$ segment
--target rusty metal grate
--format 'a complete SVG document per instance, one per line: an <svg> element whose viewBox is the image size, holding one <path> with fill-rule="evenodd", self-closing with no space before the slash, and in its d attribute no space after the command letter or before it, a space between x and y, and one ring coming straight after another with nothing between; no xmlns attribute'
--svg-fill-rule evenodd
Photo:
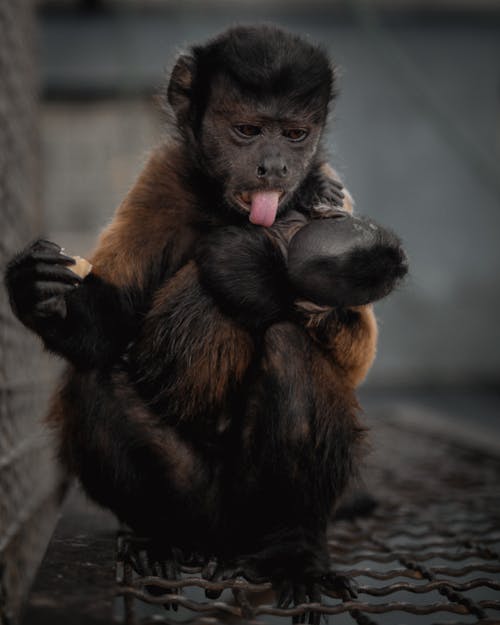
<svg viewBox="0 0 500 625"><path fill-rule="evenodd" d="M170 581L158 576L140 577L135 571L130 559L119 557L117 565L118 596L117 619L127 624L240 622L287 623L292 618L314 620L313 614L336 615L330 618L335 624L382 625L433 625L500 624L500 459L472 449L455 445L417 430L402 429L387 421L377 421L374 433L374 450L367 467L368 485L381 501L378 508L371 516L353 521L338 521L332 525L329 536L329 549L335 569L352 577L358 583L358 598L354 601L344 601L337 597L324 595L321 604L300 605L291 609L277 609L269 583L252 584L240 578L230 582L214 583L202 579L200 568L183 566L181 580ZM219 600L211 601L205 598L204 589L225 590ZM119 536L119 553L123 553L130 536L125 533ZM166 602L179 606L178 612L167 611L162 607Z"/></svg>

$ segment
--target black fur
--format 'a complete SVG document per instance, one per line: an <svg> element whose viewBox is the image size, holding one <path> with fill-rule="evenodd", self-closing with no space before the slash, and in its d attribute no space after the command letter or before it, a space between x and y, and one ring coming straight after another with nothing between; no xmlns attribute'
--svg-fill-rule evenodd
<svg viewBox="0 0 500 625"><path fill-rule="evenodd" d="M63 356L80 369L110 366L122 354L127 343L137 330L140 318L148 299L148 292L140 293L134 289L120 289L91 273L84 281L69 269L75 261L61 252L61 248L54 243L39 239L15 256L8 264L5 276L5 282L13 310L24 324L41 336L47 349Z"/></svg>
<svg viewBox="0 0 500 625"><path fill-rule="evenodd" d="M48 348L66 357L72 363L54 403L51 417L60 434L62 460L80 479L89 494L170 554L173 548L219 556L222 568L206 575L269 576L280 591L280 605L318 598L319 585L337 588L349 598L353 591L330 572L324 537L330 512L356 468L362 433L357 422L357 401L328 348L337 329L356 333L360 326L360 313L340 308L324 315L314 328L314 335L294 310L295 299L307 295L307 280L293 280L287 260L290 231L301 227L313 218L318 197L335 207L343 199L338 183L328 183L320 169L320 139L334 89L333 70L324 52L295 36L270 27L235 28L178 60L167 91L181 136L180 149L166 152L137 182L136 207L142 216L145 208L159 211L165 231L152 266L147 266L139 286L118 287L92 274L82 282L67 271L71 260L61 255L59 245L40 241L20 254L8 267L6 281L14 310L22 322L40 335ZM207 113L217 94L217 78L229 79L243 107L264 102L268 109L305 114L312 141L293 145L279 135L280 157L290 165L290 175L279 184L288 195L272 228L249 225L247 213L232 204L233 190L275 189L275 179L255 180L256 165L276 147L271 141L248 150L227 137L232 122ZM348 306L359 283L366 292L373 280L377 298L392 288L403 269L404 258L369 245L359 258L351 242L345 240L348 250L337 296ZM138 219L127 223L138 239L149 224ZM336 259L322 268L323 288ZM177 175L179 182L168 187L164 177ZM373 259L372 267L366 272L366 258ZM184 155L182 175L177 160ZM164 188L177 190L165 198ZM143 234L144 249L151 243Z"/></svg>
<svg viewBox="0 0 500 625"><path fill-rule="evenodd" d="M290 243L288 251L288 269L290 281L297 294L318 304L339 307L359 306L376 301L386 296L407 273L407 259L398 237L392 232L376 224L372 220L353 217L339 210L335 218L313 222L302 228Z"/></svg>
<svg viewBox="0 0 500 625"><path fill-rule="evenodd" d="M234 27L207 44L193 47L191 51L194 59L195 74L193 86L192 108L192 118L194 125L198 128L204 113L204 106L209 98L214 77L221 74L232 79L244 97L252 101L267 99L286 98L289 107L295 106L303 112L310 109L319 111L324 122L329 104L334 96L334 72L328 58L322 50L301 38L271 26L258 26L254 27Z"/></svg>
<svg viewBox="0 0 500 625"><path fill-rule="evenodd" d="M292 292L289 287L286 263L284 256L270 238L266 236L258 226L248 226L218 228L205 237L198 249L197 255L201 283L212 296L223 311L246 326L254 329L263 328L285 317L292 304Z"/></svg>

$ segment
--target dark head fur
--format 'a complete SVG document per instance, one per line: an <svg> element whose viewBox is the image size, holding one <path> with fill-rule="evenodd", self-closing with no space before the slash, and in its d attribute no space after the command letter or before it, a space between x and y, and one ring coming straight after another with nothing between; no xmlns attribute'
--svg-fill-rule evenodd
<svg viewBox="0 0 500 625"><path fill-rule="evenodd" d="M180 55L172 72L168 88L168 101L176 115L177 127L182 134L192 166L216 191L212 196L210 204L248 215L256 193L269 191L280 192L278 214L282 215L298 192L315 164L331 100L334 95L334 69L325 52L299 36L269 25L232 27L206 43L193 46L187 55ZM254 130L255 136L242 136L238 129L243 126ZM289 138L290 130L304 134L302 139Z"/></svg>
<svg viewBox="0 0 500 625"><path fill-rule="evenodd" d="M241 92L252 99L284 97L292 104L324 112L335 95L335 70L326 53L319 47L310 43L301 37L271 25L251 25L230 28L205 44L192 46L189 55L180 57L181 65L184 69L185 95L189 92L191 103L188 120L195 128L199 127L214 79L221 74L230 78ZM175 107L175 97L178 90L176 78L179 69L177 65L172 74L172 79L168 87L168 101ZM189 86L187 78L189 73Z"/></svg>

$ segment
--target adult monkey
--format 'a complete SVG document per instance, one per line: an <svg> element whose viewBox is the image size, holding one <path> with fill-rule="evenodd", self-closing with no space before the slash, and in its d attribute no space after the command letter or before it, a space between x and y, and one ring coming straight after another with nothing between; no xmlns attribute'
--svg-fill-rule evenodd
<svg viewBox="0 0 500 625"><path fill-rule="evenodd" d="M271 27L235 27L178 59L168 86L168 101L175 114L177 135L157 149L100 240L89 277L79 281L69 267L73 261L54 243L38 241L11 261L5 279L18 318L41 336L47 348L66 357L71 364L51 408L50 421L58 431L62 461L79 477L88 493L140 533L151 536L172 563L174 548L217 555L222 565L206 574L216 577L242 571L249 576L269 576L280 590L279 605L318 599L321 586L337 586L350 595L350 585L330 572L324 537L329 514L354 470L361 438L354 391L374 359L377 327L369 303L387 294L407 269L398 238L370 222L356 219L334 207L342 201L338 183L328 178L319 146L333 92L334 74L324 52L295 36ZM326 211L316 207L319 199L328 205Z"/></svg>

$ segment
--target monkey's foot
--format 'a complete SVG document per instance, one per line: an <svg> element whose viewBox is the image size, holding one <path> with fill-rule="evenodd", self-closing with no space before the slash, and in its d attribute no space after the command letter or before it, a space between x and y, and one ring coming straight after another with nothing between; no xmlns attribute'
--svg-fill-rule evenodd
<svg viewBox="0 0 500 625"><path fill-rule="evenodd" d="M345 601L356 599L358 595L355 581L343 575L335 573L334 571L331 571L321 577L320 582L322 590L328 594L333 594L338 596Z"/></svg>
<svg viewBox="0 0 500 625"><path fill-rule="evenodd" d="M164 581L178 581L180 577L179 553L174 549L166 549L146 540L140 539L135 540L132 536L124 551L123 556L125 560L129 562L136 573L142 577L157 577ZM154 596L160 596L164 594L180 594L182 589L150 584L143 586L147 592ZM174 603L167 603L163 604L166 609L172 609L177 612L178 606Z"/></svg>
<svg viewBox="0 0 500 625"><path fill-rule="evenodd" d="M301 580L284 580L273 584L277 595L277 607L284 609L292 607L296 608L307 605L316 604L316 610L306 609L300 614L293 617L293 623L303 623L307 622L314 625L319 625L322 613L318 606L322 601L322 592L329 594L334 594L347 601L357 597L357 591L354 582L346 577L333 572L329 572L321 576L305 577Z"/></svg>
<svg viewBox="0 0 500 625"><path fill-rule="evenodd" d="M257 584L267 582L267 578L262 577L252 565L246 561L241 560L237 561L220 562L214 559L209 559L206 563L202 571L202 577L208 581L219 583L224 581L231 580L241 577L252 583ZM210 599L218 599L222 592L222 589L207 589L205 592L206 597Z"/></svg>

